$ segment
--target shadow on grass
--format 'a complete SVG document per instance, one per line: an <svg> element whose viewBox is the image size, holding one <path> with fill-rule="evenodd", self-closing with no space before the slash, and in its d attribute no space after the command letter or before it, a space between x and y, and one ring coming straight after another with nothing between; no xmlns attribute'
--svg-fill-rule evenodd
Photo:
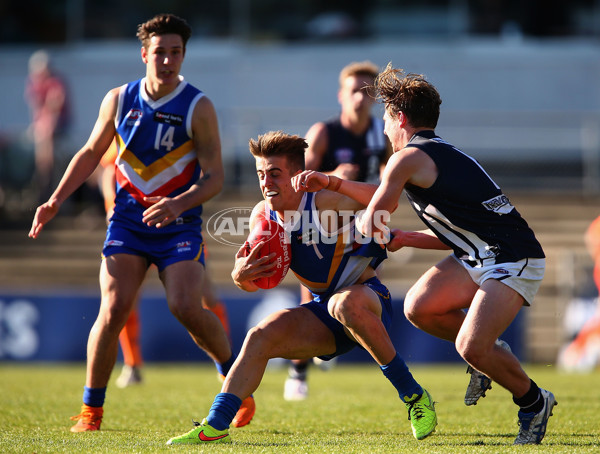
<svg viewBox="0 0 600 454"><path fill-rule="evenodd" d="M512 445L517 433L508 433L489 434L487 433L467 433L463 434L457 433L445 433L445 434L428 438L430 444L436 446L499 446ZM545 446L568 447L600 447L600 441L597 434L589 433L584 434L574 433L567 434L561 433L548 433L541 444Z"/></svg>

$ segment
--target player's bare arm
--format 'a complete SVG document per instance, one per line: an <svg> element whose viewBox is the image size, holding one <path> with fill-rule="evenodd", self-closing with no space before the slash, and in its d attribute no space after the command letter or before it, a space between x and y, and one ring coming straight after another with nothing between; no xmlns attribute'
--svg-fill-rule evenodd
<svg viewBox="0 0 600 454"><path fill-rule="evenodd" d="M217 116L212 102L206 97L202 97L195 106L192 121L193 140L195 148L203 173L197 183L191 186L189 190L173 198L165 197L147 197L143 199L154 204L144 212L143 222L160 228L171 223L185 211L189 209L202 204L209 200L221 191L224 180L224 172L221 155L221 147Z"/></svg>
<svg viewBox="0 0 600 454"><path fill-rule="evenodd" d="M377 189L377 185L366 183L342 179L338 177L320 172L310 170L306 170L297 175L292 178L292 185L296 191L315 192L320 191L318 195L318 203L319 209L344 210L351 210L355 211L366 207ZM321 191L323 189L328 191Z"/></svg>
<svg viewBox="0 0 600 454"><path fill-rule="evenodd" d="M65 200L87 180L97 167L103 155L109 147L115 135L114 119L116 114L119 88L115 88L107 93L101 104L98 117L86 144L76 153L70 162L57 188L47 202L37 208L29 235L32 238L37 238L44 225L54 217Z"/></svg>
<svg viewBox="0 0 600 454"><path fill-rule="evenodd" d="M305 153L305 163L306 169L312 170L316 170L321 166L322 160L328 146L328 142L327 129L325 123L319 121L309 128L306 135L306 140L308 144L308 147Z"/></svg>
<svg viewBox="0 0 600 454"><path fill-rule="evenodd" d="M406 184L410 183L420 187L431 187L438 175L437 168L431 158L425 153L415 147L409 147L398 151L391 156L384 171L381 182L363 214L357 222L357 227L362 234L369 236L382 232L381 227L383 218L382 213L392 213L397 209L399 199Z"/></svg>
<svg viewBox="0 0 600 454"><path fill-rule="evenodd" d="M329 143L328 134L326 124L322 122L317 122L308 131L306 135L306 140L309 146L306 151L305 156L305 167L309 170L315 170L319 169L322 163L323 157L326 153ZM341 163L334 170L324 173L328 175L334 175L346 179L355 179L359 172L359 168L356 164L346 163Z"/></svg>
<svg viewBox="0 0 600 454"><path fill-rule="evenodd" d="M403 231L399 229L391 229L391 241L386 244L386 248L391 252L397 251L403 247L410 247L422 249L447 250L452 249L444 243L429 229L421 231Z"/></svg>

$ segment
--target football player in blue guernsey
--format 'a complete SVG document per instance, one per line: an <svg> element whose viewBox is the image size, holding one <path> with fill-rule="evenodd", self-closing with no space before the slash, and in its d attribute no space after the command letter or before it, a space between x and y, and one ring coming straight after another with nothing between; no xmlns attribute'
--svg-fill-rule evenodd
<svg viewBox="0 0 600 454"><path fill-rule="evenodd" d="M390 65L376 78L375 93L385 107L385 130L395 151L385 167L381 183L364 213L357 218L357 228L367 236L387 231L386 218L394 211L403 190L428 231L407 233L392 229L393 239L388 246L389 251L437 241L454 252L426 272L409 291L405 299L405 315L415 326L435 336L455 343L457 351L468 364L471 378L465 397L465 404L473 405L490 387L493 380L509 391L518 407L519 431L514 444L539 444L544 437L548 420L556 403L553 393L539 387L525 372L507 344L497 339L507 328L524 305L530 306L539 287L545 271L545 255L533 232L510 201L477 161L436 135L435 131L440 113L441 98L435 87L421 75L407 73ZM352 182L345 182L343 191L353 191Z"/></svg>
<svg viewBox="0 0 600 454"><path fill-rule="evenodd" d="M420 441L435 431L437 420L432 397L413 377L404 361L398 354L388 335L392 314L391 298L387 288L376 278L375 267L387 256L384 245L372 239L354 235L354 212L365 207L374 191L375 185L367 185L358 197L360 202L325 188L329 176L322 174L318 185L302 186L297 177L305 169L304 155L307 144L303 138L278 132L270 132L250 141L250 150L255 158L259 183L264 199L256 205L251 216L250 229L254 227L257 219L266 216L279 222L290 235L292 260L290 268L303 284L310 288L314 299L302 305L273 313L248 332L240 353L205 419L189 432L169 440L168 444L230 442L229 426L241 402L258 388L270 358L302 359L320 357L326 360L342 354L359 345L369 352L398 393L408 412L414 436ZM234 283L241 289L251 292L259 290L253 280L274 274L274 252L260 259L258 253L264 242L260 242L248 254L245 245L238 251L232 275Z"/></svg>
<svg viewBox="0 0 600 454"><path fill-rule="evenodd" d="M107 385L117 357L119 334L131 311L149 266L155 264L166 292L167 303L174 316L184 325L197 345L209 355L222 375L226 375L235 359L226 333L218 318L201 304L204 272L204 250L201 229L202 204L220 192L224 178L217 118L212 102L199 90L182 79L180 72L191 30L183 19L169 14L161 14L138 26L137 35L141 42L141 58L147 69L144 78L110 90L102 102L97 121L87 142L74 156L57 188L49 200L36 210L29 236L36 239L43 228L57 213L61 205L95 170L114 139L117 144L115 205L103 247L100 273L101 303L98 316L90 332L87 348L87 369L81 413L73 419L78 421L71 429L72 433L100 430ZM250 423L255 408L253 398L248 396L234 422L237 427Z"/></svg>
<svg viewBox="0 0 600 454"><path fill-rule="evenodd" d="M378 66L369 61L357 61L346 64L339 73L339 86L337 97L340 107L340 114L326 121L321 121L312 125L306 134L308 146L305 155L306 169L319 171L329 175L333 175L346 179L375 183L379 182L380 174L392 151L390 142L385 135L383 120L372 115L372 109L376 102L369 90L379 72ZM284 388L284 399L294 401L303 400L308 397L308 382L307 377L309 361L294 360L290 366ZM307 287L301 286L301 302L309 302L312 298ZM335 361L325 362L314 360L323 368L330 368Z"/></svg>

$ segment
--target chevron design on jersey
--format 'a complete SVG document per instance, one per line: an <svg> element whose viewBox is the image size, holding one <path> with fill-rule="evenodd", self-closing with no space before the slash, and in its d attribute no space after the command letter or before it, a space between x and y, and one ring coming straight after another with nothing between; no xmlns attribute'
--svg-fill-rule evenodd
<svg viewBox="0 0 600 454"><path fill-rule="evenodd" d="M337 239L335 251L333 256L326 282L317 282L308 280L303 278L294 272L296 276L301 282L303 284L313 291L319 292L327 289L330 285L344 257L346 246L343 235L339 235ZM318 244L314 246L318 248Z"/></svg>
<svg viewBox="0 0 600 454"><path fill-rule="evenodd" d="M131 151L126 149L120 152L116 162L117 180L120 186L127 190L137 201L146 206L149 205L142 199L148 196L169 194L178 188L186 184L191 179L198 164L196 153L193 147L193 142L189 140L181 146L163 156L146 167ZM119 137L118 141L121 146L124 141Z"/></svg>

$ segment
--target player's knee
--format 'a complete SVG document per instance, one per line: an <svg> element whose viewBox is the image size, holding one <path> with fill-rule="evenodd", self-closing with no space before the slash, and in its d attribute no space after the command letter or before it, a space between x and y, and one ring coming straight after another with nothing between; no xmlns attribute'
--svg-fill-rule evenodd
<svg viewBox="0 0 600 454"><path fill-rule="evenodd" d="M98 321L105 326L113 328L120 331L120 330L125 324L129 315L129 306L126 301L112 300L104 304L104 302L98 316Z"/></svg>
<svg viewBox="0 0 600 454"><path fill-rule="evenodd" d="M360 321L362 307L359 301L355 298L341 297L336 299L330 307L330 311L332 316L341 323L347 326L351 327Z"/></svg>
<svg viewBox="0 0 600 454"><path fill-rule="evenodd" d="M177 299L169 302L169 308L172 314L179 320L183 322L187 320L196 319L203 316L204 309L203 309L196 304L188 304L185 300L181 299Z"/></svg>
<svg viewBox="0 0 600 454"><path fill-rule="evenodd" d="M409 292L406 296L404 302L404 314L407 319L413 324L417 326L421 326L424 322L428 316L424 307L419 301L419 299L415 297Z"/></svg>
<svg viewBox="0 0 600 454"><path fill-rule="evenodd" d="M457 351L465 361L474 366L477 366L486 355L486 347L480 341L476 341L472 338L468 338L459 334L456 339L455 344Z"/></svg>
<svg viewBox="0 0 600 454"><path fill-rule="evenodd" d="M269 334L269 329L259 325L250 329L247 334L244 343L244 349L245 353L248 351L252 351L254 355L264 356L268 358L273 358L273 350L277 343L272 335Z"/></svg>

